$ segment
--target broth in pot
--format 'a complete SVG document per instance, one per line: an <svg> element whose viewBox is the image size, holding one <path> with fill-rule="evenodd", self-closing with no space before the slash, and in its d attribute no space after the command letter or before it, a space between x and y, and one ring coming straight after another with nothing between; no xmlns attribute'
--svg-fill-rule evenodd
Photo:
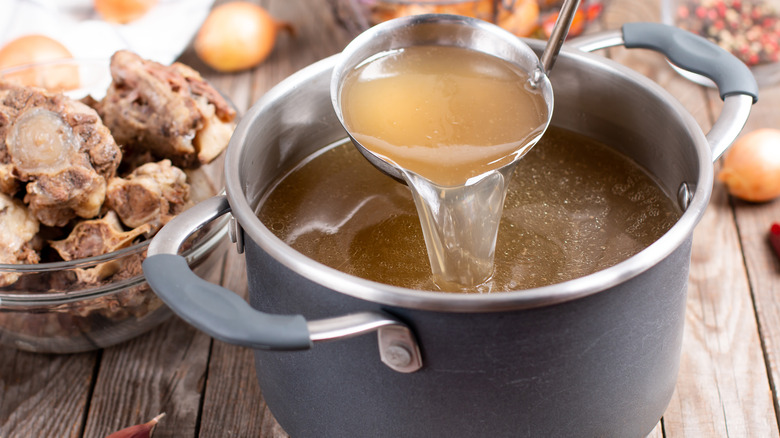
<svg viewBox="0 0 780 438"><path fill-rule="evenodd" d="M487 281L465 292L485 293L535 288L581 277L612 266L639 252L663 235L680 218L681 210L642 167L611 148L592 139L561 128L550 127L540 142L519 161L509 185L497 238L494 273ZM419 219L409 188L383 175L364 159L352 144L346 141L322 150L305 161L275 184L263 199L257 212L260 220L285 243L312 259L349 274L387 284L421 290L441 290L433 280Z"/></svg>

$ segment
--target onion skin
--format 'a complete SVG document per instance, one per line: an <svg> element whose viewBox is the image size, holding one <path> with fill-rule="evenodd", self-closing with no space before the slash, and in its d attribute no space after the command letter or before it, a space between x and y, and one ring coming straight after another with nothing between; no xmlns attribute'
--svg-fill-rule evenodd
<svg viewBox="0 0 780 438"><path fill-rule="evenodd" d="M499 15L498 22L499 26L507 30L520 37L526 37L531 35L537 27L537 23L540 13L539 5L536 0L527 0L520 2L516 2L513 11L505 16Z"/></svg>
<svg viewBox="0 0 780 438"><path fill-rule="evenodd" d="M48 36L36 34L31 34L19 37L5 44L0 50L0 70L20 66L62 59L73 59L72 54L65 46ZM53 91L60 91L78 88L80 83L77 66L72 65L59 65L61 66L34 67L5 75L0 79L21 85L41 87Z"/></svg>
<svg viewBox="0 0 780 438"><path fill-rule="evenodd" d="M280 29L292 31L289 24L277 22L265 9L255 4L243 1L236 1L222 4L213 9L202 25L194 41L194 48L197 55L201 60L214 69L221 72L235 72L251 68L263 62L270 54L274 47L277 35Z"/></svg>
<svg viewBox="0 0 780 438"><path fill-rule="evenodd" d="M723 158L723 165L718 175L718 180L725 183L731 195L750 202L767 202L780 196L780 129L765 128L750 132L736 140Z"/></svg>
<svg viewBox="0 0 780 438"><path fill-rule="evenodd" d="M0 69L58 59L67 59L72 58L71 52L63 45L57 41L47 36L38 34L32 34L19 37L6 43L0 50Z"/></svg>
<svg viewBox="0 0 780 438"><path fill-rule="evenodd" d="M93 4L95 9L105 21L122 24L125 24L140 18L156 5L158 0L94 0Z"/></svg>

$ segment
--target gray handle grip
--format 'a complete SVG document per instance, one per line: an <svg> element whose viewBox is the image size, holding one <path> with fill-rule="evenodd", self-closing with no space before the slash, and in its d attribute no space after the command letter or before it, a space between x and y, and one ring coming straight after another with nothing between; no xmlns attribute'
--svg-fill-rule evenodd
<svg viewBox="0 0 780 438"><path fill-rule="evenodd" d="M143 271L149 285L165 304L184 320L215 338L230 343L258 349L291 350L307 349L313 345L306 320L300 315L273 315L260 312L252 308L240 297L231 291L201 279L190 268L185 258L177 254L180 246L191 234L230 211L230 206L225 196L217 196L200 203L177 216L162 228L152 240L143 263Z"/></svg>
<svg viewBox="0 0 780 438"><path fill-rule="evenodd" d="M311 348L313 343L348 338L376 331L381 361L393 370L404 373L414 372L422 367L422 356L414 335L408 326L394 317L381 311L365 311L324 319L308 321L301 315L275 315L258 311L233 292L220 286L205 281L192 272L185 258L177 254L181 244L193 233L231 210L226 196L218 196L202 202L175 217L159 231L150 244L143 265L144 274L150 287L175 313L190 324L215 338L229 343L258 349L275 350L298 350Z"/></svg>
<svg viewBox="0 0 780 438"><path fill-rule="evenodd" d="M717 86L722 100L731 95L743 94L751 96L754 104L758 98L758 86L753 75L745 64L724 49L702 37L681 29L657 23L637 22L623 25L622 30L625 47L630 48L641 48L654 50L664 54L672 63L684 69L707 77L715 82Z"/></svg>
<svg viewBox="0 0 780 438"><path fill-rule="evenodd" d="M700 74L715 81L724 103L720 116L707 134L707 138L712 150L712 160L716 161L730 146L742 130L750 113L751 107L758 99L758 86L750 70L738 59L715 44L688 32L674 27L657 23L628 23L620 30L608 31L578 38L568 44L572 47L589 52L619 45L636 48L645 48L661 52L681 68Z"/></svg>
<svg viewBox="0 0 780 438"><path fill-rule="evenodd" d="M306 321L301 315L276 315L259 312L253 309L240 297L231 291L201 279L192 272L184 257L173 254L156 254L146 258L143 263L143 271L148 283L158 296L177 314L184 320L215 338L228 343L259 349L288 350L309 349L312 343Z"/></svg>

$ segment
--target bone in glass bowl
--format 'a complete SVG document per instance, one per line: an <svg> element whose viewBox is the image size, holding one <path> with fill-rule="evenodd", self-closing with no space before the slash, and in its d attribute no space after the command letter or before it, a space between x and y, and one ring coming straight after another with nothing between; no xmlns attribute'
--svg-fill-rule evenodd
<svg viewBox="0 0 780 438"><path fill-rule="evenodd" d="M104 348L130 339L150 330L169 318L173 314L147 285L140 268L151 239L133 235L131 241L108 253L68 261L57 257L55 251L45 242L41 250L40 263L0 264L0 345L40 353L74 353ZM88 97L100 100L111 82L108 60L64 60L8 69L0 72L0 83L28 80L48 86L76 100ZM219 267L218 261L226 249L227 223L223 221L203 229L183 247L182 254L196 273L205 277L212 275ZM190 200L197 202L219 193L224 185L222 173L223 158L221 154L208 164L185 171L190 188ZM40 241L56 240L51 237L56 227L40 226ZM22 195L4 196L4 200L13 199L16 205L22 205ZM133 231L118 230L119 235ZM104 209L98 217L106 218ZM55 233L56 239L64 237Z"/></svg>

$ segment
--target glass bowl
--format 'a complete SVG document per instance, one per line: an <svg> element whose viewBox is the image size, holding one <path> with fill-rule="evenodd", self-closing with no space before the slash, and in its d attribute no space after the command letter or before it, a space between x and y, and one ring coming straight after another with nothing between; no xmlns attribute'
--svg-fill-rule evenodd
<svg viewBox="0 0 780 438"><path fill-rule="evenodd" d="M494 23L520 37L548 39L563 1L559 0L330 0L333 11L340 23L350 31L361 32L371 26L390 19L403 16L432 13L441 13L470 16ZM602 8L602 0L581 0L570 29L569 36L573 37L581 34L589 23L600 15Z"/></svg>
<svg viewBox="0 0 780 438"><path fill-rule="evenodd" d="M661 16L663 22L686 30L709 39L736 56L750 67L760 87L778 83L780 77L780 0L663 0L661 4ZM680 74L693 81L706 86L714 86L712 81L702 76L685 71L673 66Z"/></svg>
<svg viewBox="0 0 780 438"><path fill-rule="evenodd" d="M130 247L101 256L66 262L55 262L32 265L0 265L0 275L10 274L18 277L13 284L0 289L0 344L28 351L44 353L76 353L108 347L130 339L150 330L168 319L173 314L152 291L143 277L141 266L149 241L145 240ZM220 267L219 259L227 247L227 228L224 222L192 240L190 248L183 252L194 272L203 277L214 274ZM105 264L115 264L129 268L97 284L86 284L79 281L80 272Z"/></svg>
<svg viewBox="0 0 780 438"><path fill-rule="evenodd" d="M168 319L172 314L146 283L141 267L150 239L146 239L125 248L99 256L68 261L49 261L37 264L0 264L0 296L0 345L40 353L74 353L104 348L130 339L150 330ZM64 60L8 69L0 72L0 80L12 81L21 77L48 77L48 85L78 100L88 96L100 100L110 83L109 62L105 60ZM227 218L193 235L181 249L194 272L203 277L213 275L222 266L219 262L227 247ZM217 159L194 170L186 170L193 204L222 192L224 185L223 169L224 151ZM49 80L64 73L68 76L76 73L78 81ZM99 270L105 273L98 276L84 275Z"/></svg>

